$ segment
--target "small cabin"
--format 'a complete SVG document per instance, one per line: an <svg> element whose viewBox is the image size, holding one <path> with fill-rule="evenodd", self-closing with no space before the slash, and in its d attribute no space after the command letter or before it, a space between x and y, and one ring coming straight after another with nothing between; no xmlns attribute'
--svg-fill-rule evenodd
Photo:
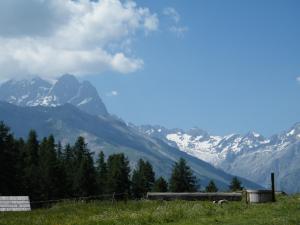
<svg viewBox="0 0 300 225"><path fill-rule="evenodd" d="M0 196L0 212L19 211L31 211L31 207L30 203L29 196Z"/></svg>
<svg viewBox="0 0 300 225"><path fill-rule="evenodd" d="M249 203L265 203L274 201L273 192L272 190L247 190L246 193L246 202Z"/></svg>

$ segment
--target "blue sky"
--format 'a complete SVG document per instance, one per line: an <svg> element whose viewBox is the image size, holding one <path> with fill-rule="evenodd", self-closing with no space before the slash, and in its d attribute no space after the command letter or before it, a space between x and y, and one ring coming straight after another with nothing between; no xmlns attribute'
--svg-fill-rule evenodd
<svg viewBox="0 0 300 225"><path fill-rule="evenodd" d="M101 0L97 1L79 0L73 1L49 0L45 1L35 0L0 0L0 82L13 78L17 79L36 75L53 80L65 73L71 73L83 80L87 79L96 86L110 112L122 118L126 121L138 124L159 124L171 128L188 128L197 126L213 134L244 133L251 131L256 131L268 136L289 128L295 123L300 121L300 78L300 41L300 0L130 0Z"/></svg>
<svg viewBox="0 0 300 225"><path fill-rule="evenodd" d="M117 73L105 73L101 76L88 77L97 87L103 98L110 112L120 116L125 120L139 124L160 124L171 128L175 127L186 128L197 126L206 130L213 134L243 133L254 130L268 136L289 128L293 124L300 121L300 84L296 79L300 74L300 2L295 0L263 0L248 0L174 1L152 1L137 1L137 3L148 7L153 11L158 13L160 19L159 30L146 36L142 34L134 41L134 53L144 60L144 68L128 75L121 75ZM164 16L163 12L166 7L173 7L180 15L180 25L188 28L181 37L169 31L172 21L168 16ZM118 96L106 94L113 90L118 91Z"/></svg>

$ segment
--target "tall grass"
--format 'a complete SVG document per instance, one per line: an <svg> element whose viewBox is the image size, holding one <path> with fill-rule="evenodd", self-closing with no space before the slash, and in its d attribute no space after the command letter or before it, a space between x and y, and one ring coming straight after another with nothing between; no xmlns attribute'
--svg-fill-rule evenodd
<svg viewBox="0 0 300 225"><path fill-rule="evenodd" d="M68 202L56 204L50 208L34 210L31 212L0 213L0 225L35 225L39 224L48 225L81 225L85 224L90 225L98 224L113 225L136 225L159 224L182 224L191 225L202 224L206 225L217 224L246 224L257 225L262 224L295 225L300 224L300 196L282 197L275 203L248 205L244 202L231 202L222 206L213 204L210 202L202 202L172 201L168 202L162 201L142 201L116 202L92 202L88 203L78 202Z"/></svg>

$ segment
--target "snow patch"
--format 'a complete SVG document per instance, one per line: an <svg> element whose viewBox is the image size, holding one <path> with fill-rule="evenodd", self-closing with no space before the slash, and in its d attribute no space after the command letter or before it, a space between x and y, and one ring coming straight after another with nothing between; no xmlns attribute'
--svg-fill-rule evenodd
<svg viewBox="0 0 300 225"><path fill-rule="evenodd" d="M295 129L292 129L291 131L287 133L287 136L291 136L295 134Z"/></svg>
<svg viewBox="0 0 300 225"><path fill-rule="evenodd" d="M76 105L79 106L89 103L91 101L92 101L93 98L87 98L85 99Z"/></svg>

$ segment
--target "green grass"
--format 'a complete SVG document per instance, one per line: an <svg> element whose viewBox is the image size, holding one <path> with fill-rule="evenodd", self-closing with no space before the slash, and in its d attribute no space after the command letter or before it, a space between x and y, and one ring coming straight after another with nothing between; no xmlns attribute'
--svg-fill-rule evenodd
<svg viewBox="0 0 300 225"><path fill-rule="evenodd" d="M47 225L81 225L85 224L90 225L98 224L117 225L161 224L188 225L205 224L209 225L218 224L237 224L264 225L268 224L289 225L300 225L300 196L295 196L287 197L281 196L276 203L248 205L243 202L232 202L221 206L213 204L210 202L202 202L172 201L168 202L162 201L130 201L126 203L122 202L115 203L107 202L79 203L60 203L48 209L40 209L29 212L0 213L0 225L34 225L38 224Z"/></svg>

